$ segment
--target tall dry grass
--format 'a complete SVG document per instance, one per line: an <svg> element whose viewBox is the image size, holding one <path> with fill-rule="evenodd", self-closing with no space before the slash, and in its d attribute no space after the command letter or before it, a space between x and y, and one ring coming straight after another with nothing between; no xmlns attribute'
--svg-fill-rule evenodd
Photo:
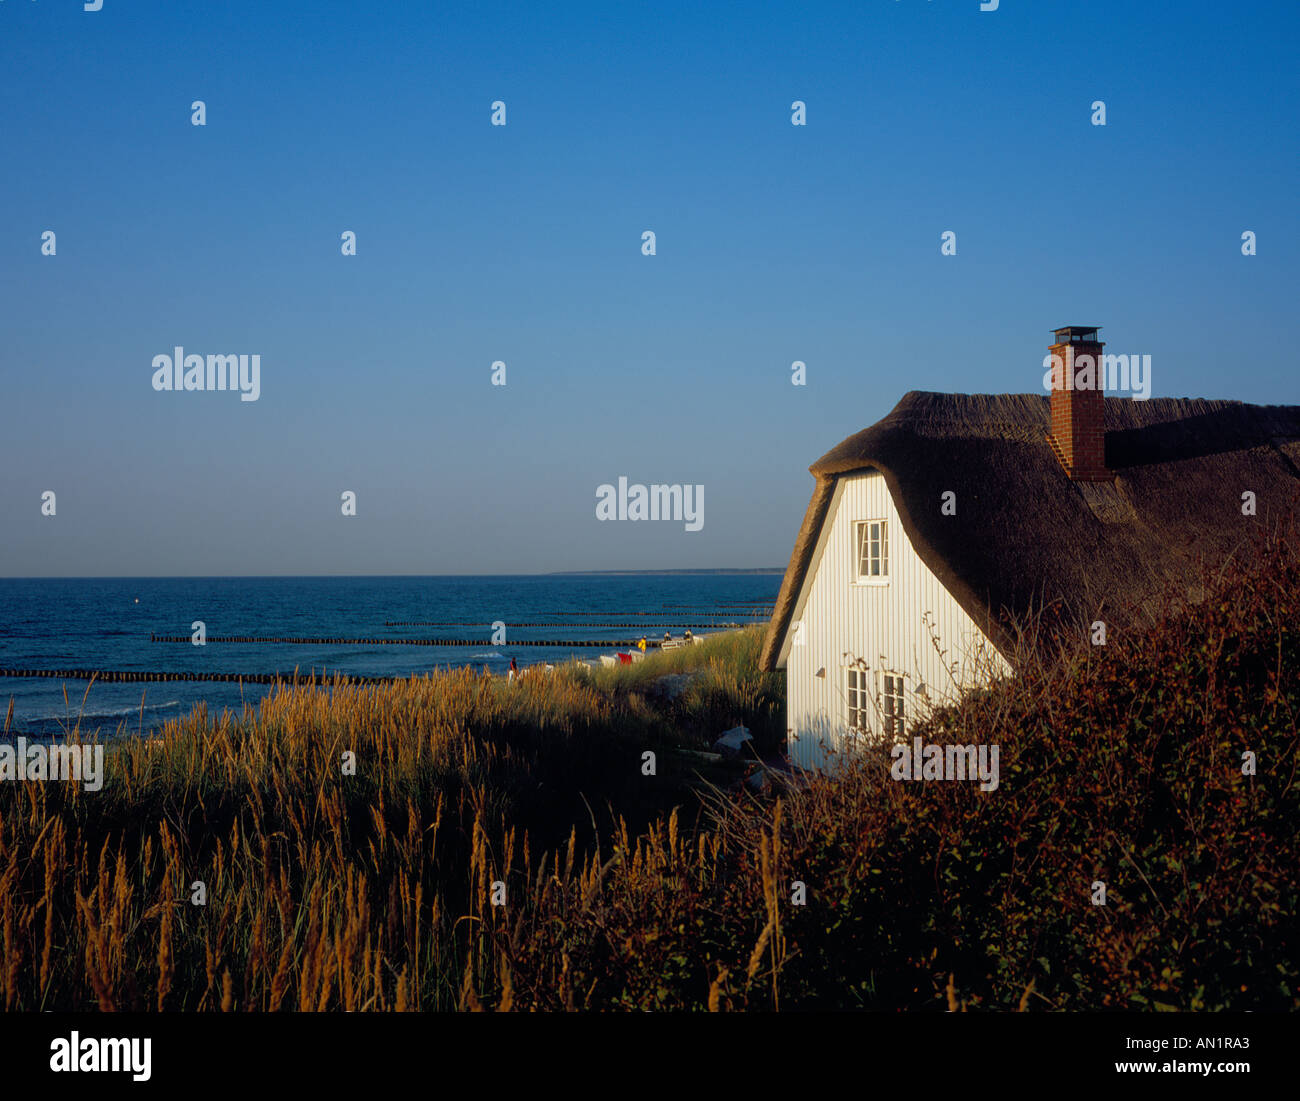
<svg viewBox="0 0 1300 1101"><path fill-rule="evenodd" d="M558 895L591 902L627 853L648 868L661 866L654 834L630 844L628 832L675 808L692 777L670 751L689 740L637 691L682 663L651 659L629 677L591 678L572 669L530 670L513 684L465 669L375 687L307 680L280 688L242 715L209 715L203 706L150 740L120 738L111 746L102 792L55 782L4 785L0 790L0 920L4 951L0 998L7 1009L447 1009L481 1004L514 981L509 945L523 940L525 916ZM710 643L690 653L715 688L727 678ZM641 774L643 751L656 750L661 762L656 778ZM755 693L733 676L738 709ZM491 905L495 883L505 884L506 906ZM755 653L761 633L753 629L742 644ZM617 857L601 856L613 836ZM720 652L735 653L735 637Z"/></svg>

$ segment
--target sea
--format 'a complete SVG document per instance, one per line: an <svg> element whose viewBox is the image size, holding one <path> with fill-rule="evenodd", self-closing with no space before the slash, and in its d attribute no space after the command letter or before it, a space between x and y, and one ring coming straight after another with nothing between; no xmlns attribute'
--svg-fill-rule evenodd
<svg viewBox="0 0 1300 1101"><path fill-rule="evenodd" d="M637 638L709 634L765 619L781 583L779 571L738 573L560 574L533 576L123 578L78 579L0 579L0 670L146 671L153 673L331 674L403 676L468 665L504 676L513 656L519 667L577 659L595 661ZM114 683L58 678L0 676L0 729L7 707L13 706L9 734L57 740L79 724L83 736L94 730L101 738L148 735L203 701L212 713L256 703L273 686L201 680ZM340 639L435 639L465 641L468 645L385 645L372 642L301 643L268 640L302 637ZM528 640L601 642L601 646L522 646ZM195 621L203 623L207 645L194 645ZM213 636L251 636L258 641L216 641ZM494 640L493 623L504 623L504 642Z"/></svg>

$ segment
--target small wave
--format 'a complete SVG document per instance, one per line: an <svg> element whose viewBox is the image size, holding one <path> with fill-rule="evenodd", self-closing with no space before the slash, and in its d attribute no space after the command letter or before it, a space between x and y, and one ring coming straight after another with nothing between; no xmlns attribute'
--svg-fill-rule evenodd
<svg viewBox="0 0 1300 1101"><path fill-rule="evenodd" d="M138 705L119 709L104 711L80 711L74 707L31 716L31 721L39 721L62 720L66 718L77 719L107 719L138 715L143 711L148 712L182 706L178 699L159 704L147 705L142 708Z"/></svg>
<svg viewBox="0 0 1300 1101"><path fill-rule="evenodd" d="M495 651L471 654L469 660L474 660L486 658L499 659L504 659L504 655Z"/></svg>

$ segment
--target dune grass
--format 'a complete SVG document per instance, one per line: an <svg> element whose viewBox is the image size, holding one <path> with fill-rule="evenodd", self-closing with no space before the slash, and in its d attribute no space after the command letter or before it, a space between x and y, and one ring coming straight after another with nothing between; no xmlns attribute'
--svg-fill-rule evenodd
<svg viewBox="0 0 1300 1101"><path fill-rule="evenodd" d="M738 725L749 727L760 749L770 752L776 750L784 739L784 675L760 671L758 661L765 624L711 635L698 644L648 654L642 662L590 670L587 682L617 701L637 706L636 696L655 700L654 710L686 744L705 747L722 731ZM690 678L679 683L679 694L666 701L666 693L658 690L664 677Z"/></svg>
<svg viewBox="0 0 1300 1101"><path fill-rule="evenodd" d="M534 666L513 683L464 669L377 686L309 680L281 687L242 714L209 715L202 705L152 739L121 738L110 746L103 790L95 793L55 782L0 786L0 922L7 964L0 975L0 1003L8 1009L86 1008L444 1008L461 1005L462 965L481 968L483 937L518 906L485 907L485 885L500 875L510 897L529 888L538 847L557 847L568 854L566 878L580 876L601 824L643 825L687 799L694 772L671 751L707 737L704 719L684 697L668 712L654 709L637 690L694 659L710 688L700 697L710 709L726 682L736 689L732 712L747 716L745 678L726 674L727 661L741 650L756 654L762 632L753 628L711 653L721 640L593 676L563 665L550 674ZM655 776L643 773L647 750L658 757ZM681 733L693 721L700 734Z"/></svg>

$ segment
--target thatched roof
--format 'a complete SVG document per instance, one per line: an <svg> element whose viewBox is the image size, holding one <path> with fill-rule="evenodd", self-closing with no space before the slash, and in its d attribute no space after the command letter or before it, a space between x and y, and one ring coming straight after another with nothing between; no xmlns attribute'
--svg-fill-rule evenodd
<svg viewBox="0 0 1300 1101"><path fill-rule="evenodd" d="M761 656L764 668L774 668L839 476L873 468L882 472L911 543L923 560L993 642L1006 650L1009 640L999 623L1006 613L1018 614L1052 600L1081 619L1080 632L1109 609L1147 607L1172 583L1192 597L1203 566L1219 567L1247 547L1256 528L1295 509L1300 483L1300 408L1195 399L1105 399L1106 463L1117 475L1113 483L1079 483L1068 478L1047 440L1051 402L1047 395L971 395L909 392L884 419L840 443L809 468L818 480L793 549ZM940 515L941 494L956 492L956 516ZM1242 493L1256 493L1258 516L1242 515Z"/></svg>

